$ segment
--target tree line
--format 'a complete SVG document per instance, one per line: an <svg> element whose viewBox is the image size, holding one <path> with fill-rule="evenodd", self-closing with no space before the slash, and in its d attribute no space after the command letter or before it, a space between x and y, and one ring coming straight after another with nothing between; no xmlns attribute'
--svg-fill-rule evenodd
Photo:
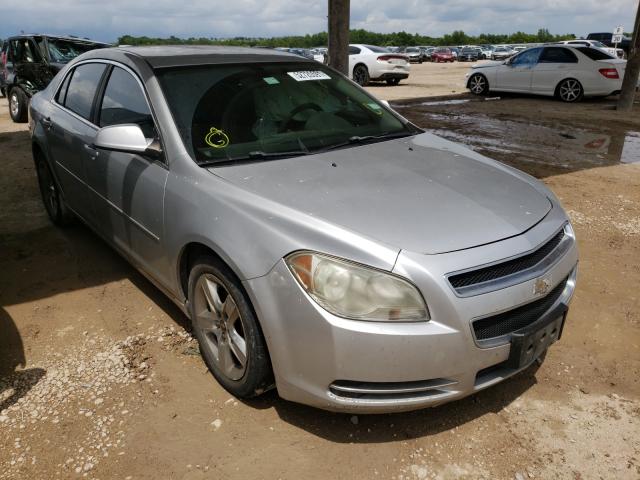
<svg viewBox="0 0 640 480"><path fill-rule="evenodd" d="M482 34L475 36L467 35L464 31L458 30L440 37L435 37L404 32L382 33L372 32L362 29L355 29L350 31L350 43L358 43L385 46L409 46L428 45L433 46L456 45L497 44L542 43L576 38L574 34L565 34L555 35L550 33L548 29L542 28L535 34L517 32L510 34ZM118 45L211 45L277 47L311 48L327 45L328 41L327 31L301 36L287 36L266 38L254 37L238 37L228 38L200 37L180 38L173 36L165 38L125 35L118 38Z"/></svg>

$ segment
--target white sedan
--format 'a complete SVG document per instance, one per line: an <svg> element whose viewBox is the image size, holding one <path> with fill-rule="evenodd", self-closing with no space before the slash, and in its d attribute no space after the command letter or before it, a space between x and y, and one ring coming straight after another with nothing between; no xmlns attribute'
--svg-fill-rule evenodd
<svg viewBox="0 0 640 480"><path fill-rule="evenodd" d="M570 40L566 41L562 41L557 43L575 46L588 46L602 50L610 55L614 57L623 58L624 56L624 50L620 48L615 48L609 47L598 41L594 40Z"/></svg>
<svg viewBox="0 0 640 480"><path fill-rule="evenodd" d="M554 45L527 49L503 62L489 62L473 65L467 74L466 86L473 94L484 95L491 91L529 93L556 97L566 102L578 101L585 96L605 96L617 93L621 90L626 61L612 57L598 49L581 46L566 46Z"/></svg>
<svg viewBox="0 0 640 480"><path fill-rule="evenodd" d="M408 57L404 55L390 52L388 49L376 46L359 44L349 45L349 76L357 83L362 86L367 85L371 80L378 81L385 81L390 85L396 85L403 79L408 78L410 70L410 63Z"/></svg>

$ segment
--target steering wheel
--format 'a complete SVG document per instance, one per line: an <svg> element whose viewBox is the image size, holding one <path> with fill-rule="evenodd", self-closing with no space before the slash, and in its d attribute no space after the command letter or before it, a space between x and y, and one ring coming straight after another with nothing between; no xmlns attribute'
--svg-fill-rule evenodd
<svg viewBox="0 0 640 480"><path fill-rule="evenodd" d="M294 119L295 116L304 111L309 110L313 110L317 112L322 112L323 110L320 106L312 102L310 102L299 105L292 110L283 122L279 132L280 133L284 132L289 129L291 123Z"/></svg>

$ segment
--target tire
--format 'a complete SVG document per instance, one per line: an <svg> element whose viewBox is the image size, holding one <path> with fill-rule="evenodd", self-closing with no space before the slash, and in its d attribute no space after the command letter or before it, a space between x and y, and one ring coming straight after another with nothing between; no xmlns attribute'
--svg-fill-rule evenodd
<svg viewBox="0 0 640 480"><path fill-rule="evenodd" d="M202 356L211 373L225 389L238 398L252 398L262 393L274 384L271 365L265 341L254 312L249 300L240 283L230 269L213 256L205 255L196 260L190 272L188 287L189 308L194 333L199 343Z"/></svg>
<svg viewBox="0 0 640 480"><path fill-rule="evenodd" d="M400 82L400 78L390 78L385 80L388 86L395 86L399 84Z"/></svg>
<svg viewBox="0 0 640 480"><path fill-rule="evenodd" d="M584 92L583 88L581 84L578 80L572 78L568 78L561 81L558 85L556 89L556 97L562 101L567 103L571 103L576 102L582 99Z"/></svg>
<svg viewBox="0 0 640 480"><path fill-rule="evenodd" d="M15 87L9 91L9 109L12 120L17 123L26 123L28 120L28 99L25 93L19 87Z"/></svg>
<svg viewBox="0 0 640 480"><path fill-rule="evenodd" d="M369 84L370 78L368 70L366 66L362 64L354 66L353 74L353 78L355 82L361 86L365 86Z"/></svg>
<svg viewBox="0 0 640 480"><path fill-rule="evenodd" d="M467 85L472 94L479 95L486 95L489 91L489 84L487 79L484 75L479 73L474 73L470 78Z"/></svg>
<svg viewBox="0 0 640 480"><path fill-rule="evenodd" d="M57 181L53 175L48 162L40 156L37 156L35 160L38 182L42 200L48 215L51 220L56 226L63 227L70 225L74 222L75 216L66 205Z"/></svg>

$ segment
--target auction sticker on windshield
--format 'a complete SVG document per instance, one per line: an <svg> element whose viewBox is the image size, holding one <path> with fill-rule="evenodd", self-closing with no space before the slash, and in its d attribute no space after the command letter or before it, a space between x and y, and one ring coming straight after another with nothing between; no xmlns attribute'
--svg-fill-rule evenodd
<svg viewBox="0 0 640 480"><path fill-rule="evenodd" d="M329 80L332 78L325 73L321 71L297 71L295 72L287 72L288 75L297 81L323 80Z"/></svg>

